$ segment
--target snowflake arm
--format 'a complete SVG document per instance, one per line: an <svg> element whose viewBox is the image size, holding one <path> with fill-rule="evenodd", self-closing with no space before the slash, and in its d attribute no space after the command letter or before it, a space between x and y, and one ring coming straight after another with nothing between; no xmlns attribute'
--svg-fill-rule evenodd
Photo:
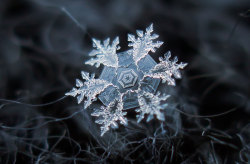
<svg viewBox="0 0 250 164"><path fill-rule="evenodd" d="M89 53L89 56L94 56L97 58L92 58L89 60L84 63L93 66L94 64L97 68L101 65L99 64L103 64L103 65L117 68L118 66L118 59L117 55L116 50L118 50L121 48L118 46L119 42L119 37L116 37L110 46L110 40L111 39L107 38L102 45L100 40L93 39L93 47L96 48Z"/></svg>
<svg viewBox="0 0 250 164"><path fill-rule="evenodd" d="M166 100L171 96L163 94L160 98L160 92L159 92L155 95L149 92L144 92L144 91L140 93L138 93L138 96L139 108L135 111L139 114L135 117L137 117L137 123L142 122L140 121L144 119L145 114L148 114L147 120L146 121L148 122L153 119L154 115L156 115L157 119L163 121L165 121L164 113L161 111L164 110L166 108L168 104L164 103L163 105L161 102Z"/></svg>
<svg viewBox="0 0 250 164"><path fill-rule="evenodd" d="M178 60L178 59L176 56L173 61L170 61L171 53L169 50L164 56L164 58L160 57L159 59L160 63L156 65L155 66L155 67L146 74L145 77L148 76L154 78L161 78L163 83L168 82L168 85L172 85L175 86L175 79L173 78L179 79L181 78L180 69L183 69L187 64L188 63L183 63L177 64Z"/></svg>
<svg viewBox="0 0 250 164"><path fill-rule="evenodd" d="M145 34L143 31L139 30L135 31L137 32L138 38L135 38L135 36L131 34L128 34L128 41L130 42L128 45L128 46L133 47L132 53L134 61L137 63L149 53L150 51L154 53L157 50L154 48L158 48L164 43L160 41L154 42L152 41L160 36L156 34L151 34L153 31L153 24L152 24L147 28Z"/></svg>
<svg viewBox="0 0 250 164"><path fill-rule="evenodd" d="M74 86L73 89L64 95L76 97L77 95L78 104L81 103L85 96L86 98L86 100L84 106L85 109L92 104L92 102L97 100L97 95L101 93L106 88L112 84L104 80L99 79L95 79L95 74L89 75L89 73L82 71L81 73L83 81L84 80L86 81L84 82L80 81L82 80L76 79L76 89Z"/></svg>
<svg viewBox="0 0 250 164"><path fill-rule="evenodd" d="M123 111L122 112L123 107L123 103L122 100L114 100L114 101L110 103L107 107L105 106L101 106L101 109L94 109L94 112L90 115L94 116L99 117L95 122L98 124L101 124L101 136L103 136L110 128L110 127L114 128L118 128L117 120L118 122L119 120L121 124L126 125L127 125L127 120L125 116L127 113Z"/></svg>

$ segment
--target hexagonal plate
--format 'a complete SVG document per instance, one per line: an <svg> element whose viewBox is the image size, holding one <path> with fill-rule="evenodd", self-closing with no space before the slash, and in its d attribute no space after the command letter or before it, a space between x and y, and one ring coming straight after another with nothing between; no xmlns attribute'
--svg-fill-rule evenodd
<svg viewBox="0 0 250 164"><path fill-rule="evenodd" d="M139 61L138 64L138 69L134 62L133 58L131 54L129 54L129 51L125 51L118 54L119 64L118 68L116 71L115 68L105 66L99 78L102 79L106 80L112 83L119 88L119 92L122 93L126 92L126 91L130 90L131 92L126 93L123 97L124 109L129 109L134 108L139 106L136 93L132 91L137 90L139 85L138 82L142 82L141 85L141 89L150 92L155 93L160 82L160 79L146 78L142 81L143 76L144 73L149 71L151 69L156 65L156 62L148 55L144 58ZM118 90L116 88L112 87L110 88L106 88L99 96L99 98L103 104L107 106L111 102L116 98L118 94ZM124 79L123 75L127 73L128 71L133 76L137 76L137 79L133 78L133 80L129 84L130 80L129 78L126 82L126 79L125 82L129 83L128 85L124 84L121 84Z"/></svg>
<svg viewBox="0 0 250 164"><path fill-rule="evenodd" d="M126 88L134 86L138 78L138 75L131 69L127 69L129 70L122 71L120 75L119 74L118 82L123 86L121 87Z"/></svg>

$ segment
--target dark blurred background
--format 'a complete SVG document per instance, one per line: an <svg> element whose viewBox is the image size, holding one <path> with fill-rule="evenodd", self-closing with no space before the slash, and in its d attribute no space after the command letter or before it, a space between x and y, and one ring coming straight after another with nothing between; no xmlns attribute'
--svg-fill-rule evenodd
<svg viewBox="0 0 250 164"><path fill-rule="evenodd" d="M0 156L0 163L57 163L184 163L207 163L212 164L249 163L250 157L250 127L249 123L250 105L250 0L211 0L207 1L185 0L118 0L114 1L108 0L0 0ZM95 72L98 76L102 70L84 65L92 48L91 36L102 40L108 37L112 39L116 36L120 36L121 51L127 50L127 33L135 33L136 28L143 30L154 22L154 30L165 44L155 53L150 55L156 60L169 50L182 61L190 63L183 72L183 80L178 80L177 87L168 90L175 99L175 103L181 110L193 115L212 115L236 109L232 112L218 117L192 117L173 110L165 126L166 132L158 134L160 124L156 120L139 125L135 123L135 113L130 113L129 126L113 130L103 137L99 137L100 130L87 110L71 116L82 108L73 98L67 98L49 105L36 107L8 102L2 100L13 100L29 104L41 104L54 101L62 97L74 84L75 78L79 78L81 70Z"/></svg>

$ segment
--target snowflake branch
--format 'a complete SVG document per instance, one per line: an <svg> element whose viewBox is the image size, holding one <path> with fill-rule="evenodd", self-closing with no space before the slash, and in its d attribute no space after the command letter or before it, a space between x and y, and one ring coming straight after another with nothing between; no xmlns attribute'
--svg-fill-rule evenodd
<svg viewBox="0 0 250 164"><path fill-rule="evenodd" d="M97 58L92 58L84 63L93 66L94 64L97 68L101 65L99 64L103 64L103 65L117 68L118 66L118 59L117 55L116 50L118 50L121 48L118 46L119 42L119 37L116 37L110 46L110 40L108 37L107 39L103 41L103 45L102 45L100 40L93 39L93 47L96 48L89 53L89 56L94 56Z"/></svg>
<svg viewBox="0 0 250 164"><path fill-rule="evenodd" d="M118 128L117 120L118 122L119 120L121 124L126 125L127 125L127 120L124 115L128 114L122 110L123 108L123 104L121 96L120 97L118 100L116 99L107 106L103 106L102 105L100 109L94 109L94 111L91 115L96 117L100 117L95 121L97 124L101 124L101 136L103 136L110 128Z"/></svg>
<svg viewBox="0 0 250 164"><path fill-rule="evenodd" d="M188 63L183 63L177 64L178 60L178 59L176 56L173 61L170 61L171 53L169 50L164 56L164 58L160 57L159 59L160 63L159 63L148 73L143 76L145 77L149 77L162 79L162 81L163 83L168 82L168 85L172 85L175 86L175 80L174 78L178 79L182 78L181 77L180 69L183 69L187 64Z"/></svg>
<svg viewBox="0 0 250 164"><path fill-rule="evenodd" d="M137 121L138 123L142 121L143 120L145 115L148 114L147 120L146 121L148 122L153 119L154 115L156 115L157 119L163 121L165 121L165 117L163 112L160 111L164 110L167 106L169 104L164 103L163 105L161 102L166 100L171 96L163 94L161 97L159 92L155 95L149 92L141 91L139 91L138 96L139 108L134 110L140 114L137 114Z"/></svg>
<svg viewBox="0 0 250 164"><path fill-rule="evenodd" d="M81 103L85 96L87 100L85 102L84 107L85 109L92 104L92 102L97 100L97 95L101 93L106 88L112 84L104 80L99 79L95 79L95 74L89 75L89 73L82 71L81 73L83 81L84 80L85 80L84 84L81 80L77 79L76 80L76 87L78 88L73 87L73 89L65 94L66 95L72 96L75 97L77 96L78 104Z"/></svg>
<svg viewBox="0 0 250 164"><path fill-rule="evenodd" d="M154 53L157 50L154 48L158 48L164 43L160 41L154 42L152 41L160 36L156 34L151 35L151 34L153 31L153 24L152 24L147 28L145 34L143 31L139 30L136 31L138 38L135 38L135 36L131 34L128 34L128 41L132 43L127 44L129 45L127 46L133 47L132 53L133 55L134 61L137 63L149 53L150 51Z"/></svg>

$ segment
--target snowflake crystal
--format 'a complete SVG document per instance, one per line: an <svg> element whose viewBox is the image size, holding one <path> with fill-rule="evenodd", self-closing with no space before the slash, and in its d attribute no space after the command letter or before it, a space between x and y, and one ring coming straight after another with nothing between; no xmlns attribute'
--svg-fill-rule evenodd
<svg viewBox="0 0 250 164"><path fill-rule="evenodd" d="M155 93L160 82L175 86L175 79L181 79L180 69L182 69L188 64L184 63L177 64L178 60L176 56L173 61L170 61L171 53L167 52L164 56L159 58L160 63L156 63L149 54L149 52L154 52L164 43L159 41L152 42L159 37L157 34L152 34L153 30L153 23L146 29L145 33L140 30L136 31L138 36L137 38L129 33L128 38L130 50L117 53L120 48L118 45L120 40L117 36L111 44L109 38L104 41L103 44L99 40L93 39L93 46L95 49L90 52L89 56L93 57L85 63L98 68L101 64L105 65L99 78L95 79L94 73L90 77L89 73L81 71L84 82L78 79L76 81L76 87L64 95L74 96L73 97L77 96L78 103L81 103L85 97L86 98L84 106L85 109L89 107L98 97L104 106L93 109L92 116L98 117L95 122L101 125L101 137L111 128L118 128L118 122L123 125L127 125L126 110L134 108L137 113L137 122L140 122L147 116L146 122L152 120L155 115L158 120L163 121L165 120L164 112L166 111L167 105L166 101L170 95L165 94Z"/></svg>

